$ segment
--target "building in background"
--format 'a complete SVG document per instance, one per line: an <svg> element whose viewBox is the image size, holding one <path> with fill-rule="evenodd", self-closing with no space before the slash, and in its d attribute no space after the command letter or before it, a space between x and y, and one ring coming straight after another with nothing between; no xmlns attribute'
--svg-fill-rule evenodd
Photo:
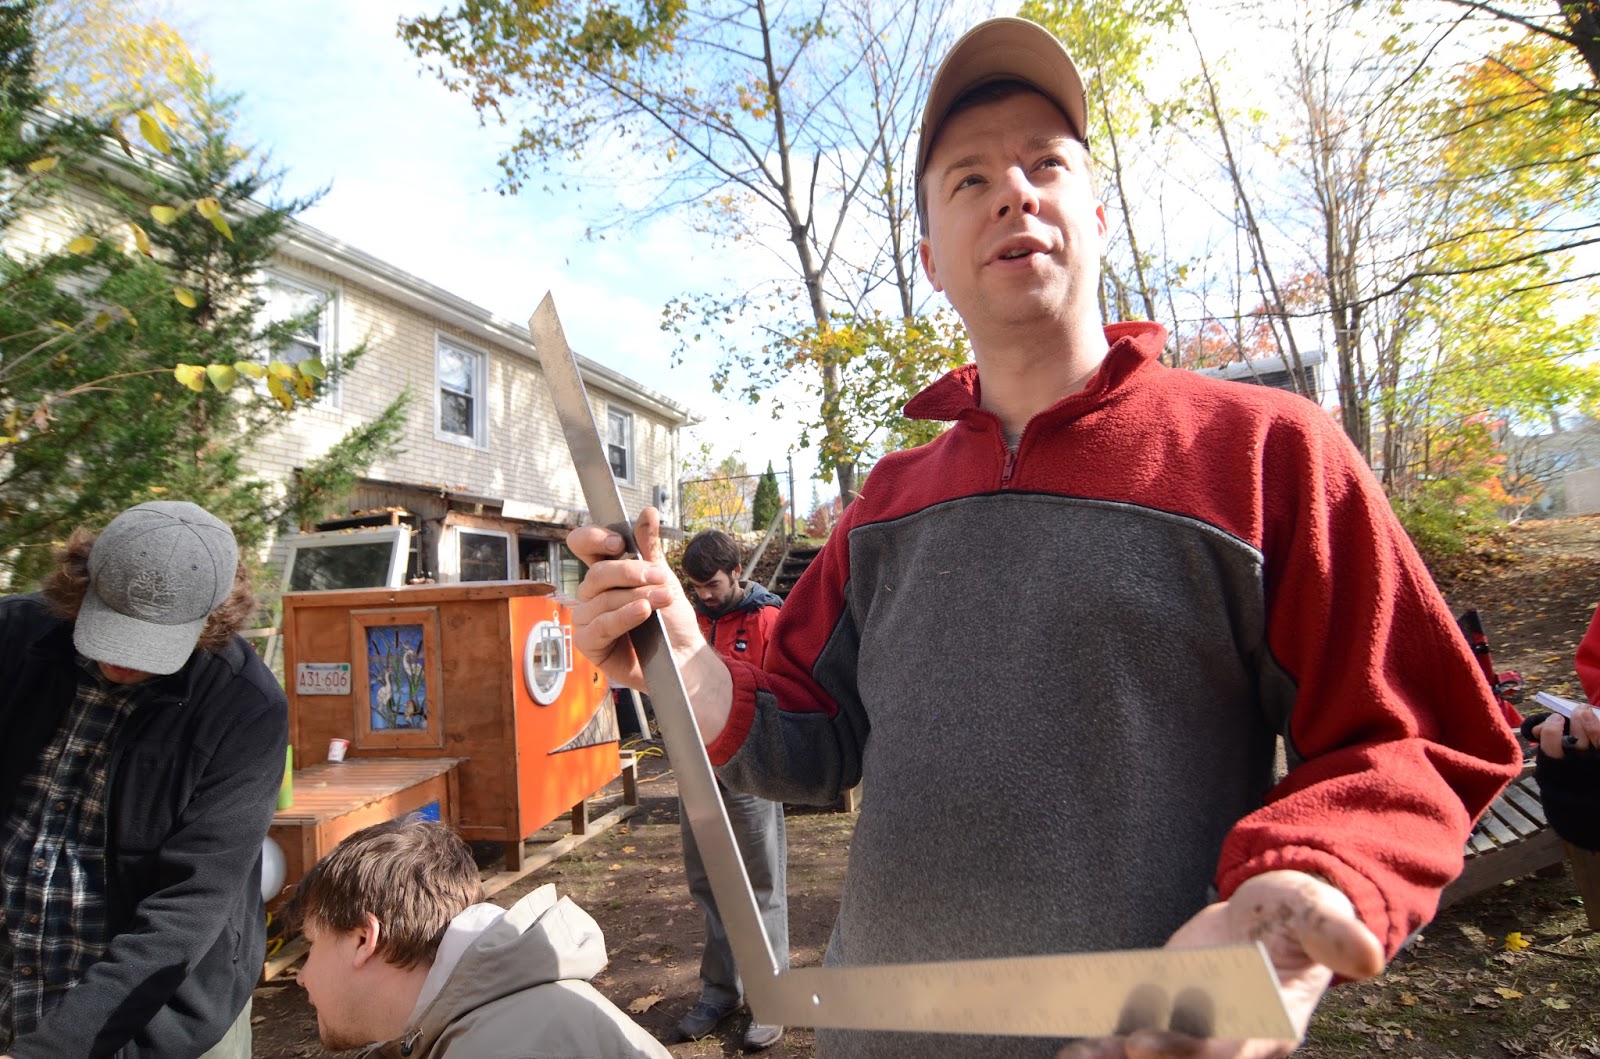
<svg viewBox="0 0 1600 1059"><path fill-rule="evenodd" d="M1279 356L1236 361L1216 367L1197 369L1198 374L1221 379L1271 387L1291 392L1300 392L1320 404L1326 404L1323 374L1324 356L1320 350L1312 350L1300 354L1302 386L1297 388L1293 381L1293 370L1284 356Z"/></svg>
<svg viewBox="0 0 1600 1059"><path fill-rule="evenodd" d="M309 305L322 305L316 328L300 337L307 357L318 351L326 363L337 363L339 352L365 342L365 355L287 428L251 458L263 475L281 479L332 444L361 417L375 415L407 387L414 395L401 452L371 468L350 499L348 516L319 524L316 538L279 540L274 552L286 566L285 589L329 587L340 538L353 529L382 529L391 545L368 556L368 563L386 562L387 585L425 578L444 583L526 577L574 589L581 573L562 541L586 516L585 502L526 325L506 321L456 295L401 271L308 226L297 223L266 283L282 319L302 314ZM579 357L582 374L620 492L629 511L655 505L671 527L679 524L676 502L681 430L697 420L687 408L613 370ZM322 558L312 564L289 552L314 547Z"/></svg>
<svg viewBox="0 0 1600 1059"><path fill-rule="evenodd" d="M315 357L332 368L346 352L365 345L365 353L282 428L244 456L248 471L282 487L353 428L370 421L406 389L412 393L404 436L394 454L370 466L335 518L272 541L266 558L286 590L530 578L574 589L581 571L562 541L586 516L585 502L527 329L302 223L290 220L287 237L259 281L268 321L311 316L311 325L261 358L295 362ZM682 522L677 508L680 431L698 419L689 409L612 369L580 357L580 369L619 489L630 511L653 503L671 530ZM106 192L107 184L140 194L133 166L167 164L143 151L124 156L113 149L90 161L87 173L66 175L63 193L8 226L10 252L24 254L58 250L83 231L108 227L119 217ZM529 314L544 292L529 290Z"/></svg>

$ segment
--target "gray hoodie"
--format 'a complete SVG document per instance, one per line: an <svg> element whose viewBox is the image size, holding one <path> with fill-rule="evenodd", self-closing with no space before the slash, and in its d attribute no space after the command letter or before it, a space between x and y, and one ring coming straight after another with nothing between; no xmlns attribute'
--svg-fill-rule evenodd
<svg viewBox="0 0 1600 1059"><path fill-rule="evenodd" d="M603 934L594 920L568 898L557 899L553 884L546 884L522 898L507 911L488 904L471 905L451 921L403 1036L375 1047L368 1055L410 1059L436 1059L448 1055L458 1059L670 1059L668 1051L588 983L607 963Z"/></svg>

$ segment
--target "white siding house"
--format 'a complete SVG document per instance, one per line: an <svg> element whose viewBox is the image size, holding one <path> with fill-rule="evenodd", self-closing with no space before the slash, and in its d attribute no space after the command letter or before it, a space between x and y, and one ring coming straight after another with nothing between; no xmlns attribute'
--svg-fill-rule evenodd
<svg viewBox="0 0 1600 1059"><path fill-rule="evenodd" d="M577 567L559 543L586 515L585 504L526 325L498 318L464 297L439 288L302 223L290 222L289 236L261 278L268 315L287 319L322 304L319 321L274 355L290 361L319 356L329 365L364 342L363 357L246 458L251 472L283 484L352 429L376 416L405 389L413 393L404 437L395 455L370 468L346 506L350 516L318 529L394 524L410 528L408 577L448 581L523 576L573 585ZM689 409L612 369L580 357L580 367L624 502L632 512L649 503L662 509L665 524L675 526L680 429L697 420ZM59 248L78 233L114 216L96 184L101 178L130 184L126 159L109 157L91 163L47 209L19 218L6 232L9 253L24 254ZM279 572L289 549L281 539L269 553Z"/></svg>

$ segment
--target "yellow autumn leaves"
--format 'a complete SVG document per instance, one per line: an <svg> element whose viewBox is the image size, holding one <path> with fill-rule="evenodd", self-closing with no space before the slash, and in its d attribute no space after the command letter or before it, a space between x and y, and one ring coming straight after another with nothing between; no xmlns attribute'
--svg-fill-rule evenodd
<svg viewBox="0 0 1600 1059"><path fill-rule="evenodd" d="M234 237L227 219L223 214L220 202L216 197L207 196L195 200L191 203L182 203L175 207L170 205L156 204L150 206L149 211L153 219L163 225L172 224L191 209L210 222L215 229L229 241L233 241Z"/></svg>
<svg viewBox="0 0 1600 1059"><path fill-rule="evenodd" d="M311 400L315 395L315 382L326 378L325 366L315 358L293 365L276 360L264 365L253 362L198 364L180 363L173 368L173 375L181 385L196 392L203 392L208 381L219 393L231 391L242 377L264 381L269 392L285 411L292 409L296 400ZM170 226L192 211L205 220L224 238L232 242L235 238L220 201L216 196L204 196L177 204L155 203L148 206L149 217L158 225ZM180 118L167 104L158 101L134 113L140 135L152 150L164 155L173 153L173 142L169 130L177 128ZM138 253L154 259L154 248L148 230L133 220L120 222L112 228L126 228ZM66 251L79 257L94 252L104 236L85 232L68 241ZM184 285L173 286L171 295L179 305L192 310L199 307L199 297ZM27 168L38 176L55 170L61 160L54 156L36 159ZM113 134L128 147L120 131Z"/></svg>
<svg viewBox="0 0 1600 1059"><path fill-rule="evenodd" d="M1545 986L1545 991L1552 994L1539 998L1542 1005L1553 1010L1564 1011L1570 1009L1572 998L1563 992L1563 986L1557 983L1550 983ZM1520 932L1510 932L1504 938L1504 950L1509 953L1519 953L1532 947L1534 943ZM1520 990L1511 986L1494 987L1493 992L1506 1002L1524 999L1526 995ZM1512 962L1508 956L1506 962Z"/></svg>
<svg viewBox="0 0 1600 1059"><path fill-rule="evenodd" d="M236 362L232 365L222 364L198 365L179 362L172 372L179 383L196 392L203 392L207 381L219 392L228 392L237 384L241 375L256 380L264 379L268 391L286 411L292 409L296 399L311 400L315 395L315 381L326 379L326 368L319 359L307 359L294 364L274 360L264 365L248 361Z"/></svg>
<svg viewBox="0 0 1600 1059"><path fill-rule="evenodd" d="M153 108L137 112L137 119L141 135L149 145L162 154L171 153L171 141L169 135L154 115ZM172 115L171 109L160 103L156 104ZM175 114L172 119L175 123Z"/></svg>
<svg viewBox="0 0 1600 1059"><path fill-rule="evenodd" d="M213 196L207 196L175 205L156 203L148 207L149 215L159 224L169 226L191 210L208 221L219 234L231 242L234 236L219 199ZM166 104L158 101L135 113L141 136L150 147L161 154L171 154L173 144L168 129L176 127L179 121L177 114ZM148 232L136 222L130 220L117 225L128 229L137 252L147 257L154 257L154 250ZM101 238L93 234L81 234L67 244L68 253L85 256L99 244ZM60 159L51 155L34 160L28 167L31 174L49 173L59 165ZM178 300L189 308L194 306L180 294Z"/></svg>
<svg viewBox="0 0 1600 1059"><path fill-rule="evenodd" d="M216 198L207 196L196 200L195 209L201 216L211 222L214 227L228 240L233 241L233 235L227 221L222 215L220 203Z"/></svg>

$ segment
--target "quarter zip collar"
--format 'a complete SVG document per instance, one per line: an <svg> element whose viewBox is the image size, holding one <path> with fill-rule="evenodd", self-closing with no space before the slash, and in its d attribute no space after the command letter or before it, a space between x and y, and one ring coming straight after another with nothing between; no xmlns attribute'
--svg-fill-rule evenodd
<svg viewBox="0 0 1600 1059"><path fill-rule="evenodd" d="M1161 325L1150 322L1125 322L1105 326L1104 330L1109 349L1099 368L1081 391L1065 396L1030 420L1028 426L1041 417L1063 414L1076 417L1114 398L1122 389L1127 380L1156 361L1162 349L1166 333ZM907 402L903 411L909 418L939 421L956 421L972 418L992 419L998 431L998 418L981 408L981 386L977 364L967 364L944 375Z"/></svg>
<svg viewBox="0 0 1600 1059"><path fill-rule="evenodd" d="M1140 372L1156 365L1166 334L1162 325L1148 322L1129 322L1110 325L1104 328L1109 348L1106 357L1082 390L1067 395L1029 419L1014 447L1008 443L999 416L981 407L981 384L977 364L967 364L941 377L906 404L904 411L909 418L955 422L992 436L1003 454L997 488L1011 489L1021 453L1038 421L1071 422L1116 399L1126 388L1127 382Z"/></svg>

